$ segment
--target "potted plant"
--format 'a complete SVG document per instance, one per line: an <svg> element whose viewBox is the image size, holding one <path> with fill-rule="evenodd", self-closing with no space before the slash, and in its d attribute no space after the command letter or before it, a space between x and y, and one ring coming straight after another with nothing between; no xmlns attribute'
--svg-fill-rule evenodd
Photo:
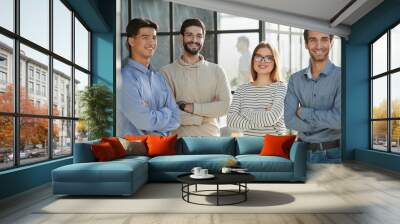
<svg viewBox="0 0 400 224"><path fill-rule="evenodd" d="M96 84L86 87L80 94L80 99L79 106L81 107L82 111L81 117L84 121L79 124L84 124L87 128L89 141L91 140L111 135L107 130L111 128L112 124L112 117L113 97L112 93L109 88L104 85L100 84Z"/></svg>

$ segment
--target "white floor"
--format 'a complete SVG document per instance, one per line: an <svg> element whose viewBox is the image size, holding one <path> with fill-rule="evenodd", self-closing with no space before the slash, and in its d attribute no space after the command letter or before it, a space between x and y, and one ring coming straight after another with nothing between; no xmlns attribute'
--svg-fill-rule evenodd
<svg viewBox="0 0 400 224"><path fill-rule="evenodd" d="M35 213L42 205L55 200L49 185L43 186L2 201L0 201L0 223L27 223L31 224L70 223L81 223L86 224L93 223L122 224L135 223L139 224L158 223L165 224L169 223L173 224L186 223L212 224L227 223L231 224L244 223L248 224L257 223L302 223L306 224L319 223L363 223L396 224L400 223L400 174L356 163L347 163L339 165L314 165L309 168L307 184L316 184L347 201L354 201L365 205L360 213L350 214L346 213L326 214L307 213L303 214L156 214L51 214L41 214Z"/></svg>

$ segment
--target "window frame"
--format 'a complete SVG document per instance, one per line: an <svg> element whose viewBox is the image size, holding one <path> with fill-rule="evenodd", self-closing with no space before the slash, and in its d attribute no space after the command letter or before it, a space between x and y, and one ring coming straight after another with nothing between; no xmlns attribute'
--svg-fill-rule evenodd
<svg viewBox="0 0 400 224"><path fill-rule="evenodd" d="M60 159L73 156L75 137L75 124L80 118L75 116L75 107L71 108L71 114L66 116L59 116L53 115L53 58L71 67L71 78L72 106L75 102L75 89L73 84L75 81L75 69L87 74L89 78L88 86L92 85L91 53L92 43L91 44L92 31L84 21L73 9L66 0L59 0L71 13L70 24L71 22L71 59L67 59L53 51L53 31L54 33L53 24L54 19L53 8L53 0L48 0L49 4L49 45L48 49L25 38L20 35L20 0L13 0L14 19L14 30L12 31L0 26L0 35L9 38L13 41L12 67L11 71L14 81L14 87L13 112L4 112L0 111L0 116L5 117L11 117L13 121L13 165L9 167L0 168L0 172L40 163L56 159ZM20 54L20 44L46 55L48 58L48 65L47 76L45 82L45 94L47 98L48 110L47 115L21 113L20 108L20 90L21 92L20 67L22 62ZM47 119L48 126L47 145L46 149L48 153L43 159L37 162L30 162L22 164L20 156L20 118L42 118ZM53 154L55 147L53 147L53 123L58 120L71 121L71 137L70 154L59 156L54 156ZM88 70L75 63L75 18L79 21L88 32ZM26 73L27 91L29 91L28 82L32 81L36 93L35 85L40 84L40 94L33 94L43 98L42 89L43 82L42 77L44 70L38 70L33 66L27 63ZM39 71L39 79L35 76ZM33 101L35 105L39 101ZM34 72L31 77L30 71Z"/></svg>
<svg viewBox="0 0 400 224"><path fill-rule="evenodd" d="M391 33L392 29L400 25L400 21L397 21L388 28L369 43L368 42L369 52L369 110L369 149L373 151L385 152L392 154L400 154L400 152L396 152L392 151L392 121L400 121L400 117L392 117L392 110L391 106L392 102L391 93L392 87L391 83L392 75L396 75L396 73L400 72L400 66L391 70ZM385 118L373 118L373 92L374 88L373 85L373 81L382 77L386 77L387 93L387 103L386 108L387 112ZM383 35L387 35L387 52L386 50L387 58L386 71L375 75L373 73L373 44L377 42ZM386 146L386 151L381 150L374 148L373 123L377 121L386 121L387 131Z"/></svg>

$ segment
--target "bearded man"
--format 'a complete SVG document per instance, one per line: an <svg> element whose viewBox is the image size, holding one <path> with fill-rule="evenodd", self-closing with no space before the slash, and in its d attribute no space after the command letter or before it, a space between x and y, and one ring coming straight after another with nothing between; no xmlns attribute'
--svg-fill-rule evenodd
<svg viewBox="0 0 400 224"><path fill-rule="evenodd" d="M228 82L224 71L219 65L207 61L200 53L203 47L206 31L204 24L200 19L185 19L180 30L180 38L183 48L183 53L176 61L164 67L160 70L165 77L169 84L176 101L180 109L180 125L178 129L172 132L178 135L178 137L189 136L220 136L220 131L217 118L226 115L229 107L231 97Z"/></svg>

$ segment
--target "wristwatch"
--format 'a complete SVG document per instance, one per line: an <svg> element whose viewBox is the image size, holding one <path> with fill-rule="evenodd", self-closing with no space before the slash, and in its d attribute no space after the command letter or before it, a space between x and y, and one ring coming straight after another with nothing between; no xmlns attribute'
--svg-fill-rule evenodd
<svg viewBox="0 0 400 224"><path fill-rule="evenodd" d="M179 109L183 111L184 111L185 106L186 106L185 102L179 102L178 105Z"/></svg>

